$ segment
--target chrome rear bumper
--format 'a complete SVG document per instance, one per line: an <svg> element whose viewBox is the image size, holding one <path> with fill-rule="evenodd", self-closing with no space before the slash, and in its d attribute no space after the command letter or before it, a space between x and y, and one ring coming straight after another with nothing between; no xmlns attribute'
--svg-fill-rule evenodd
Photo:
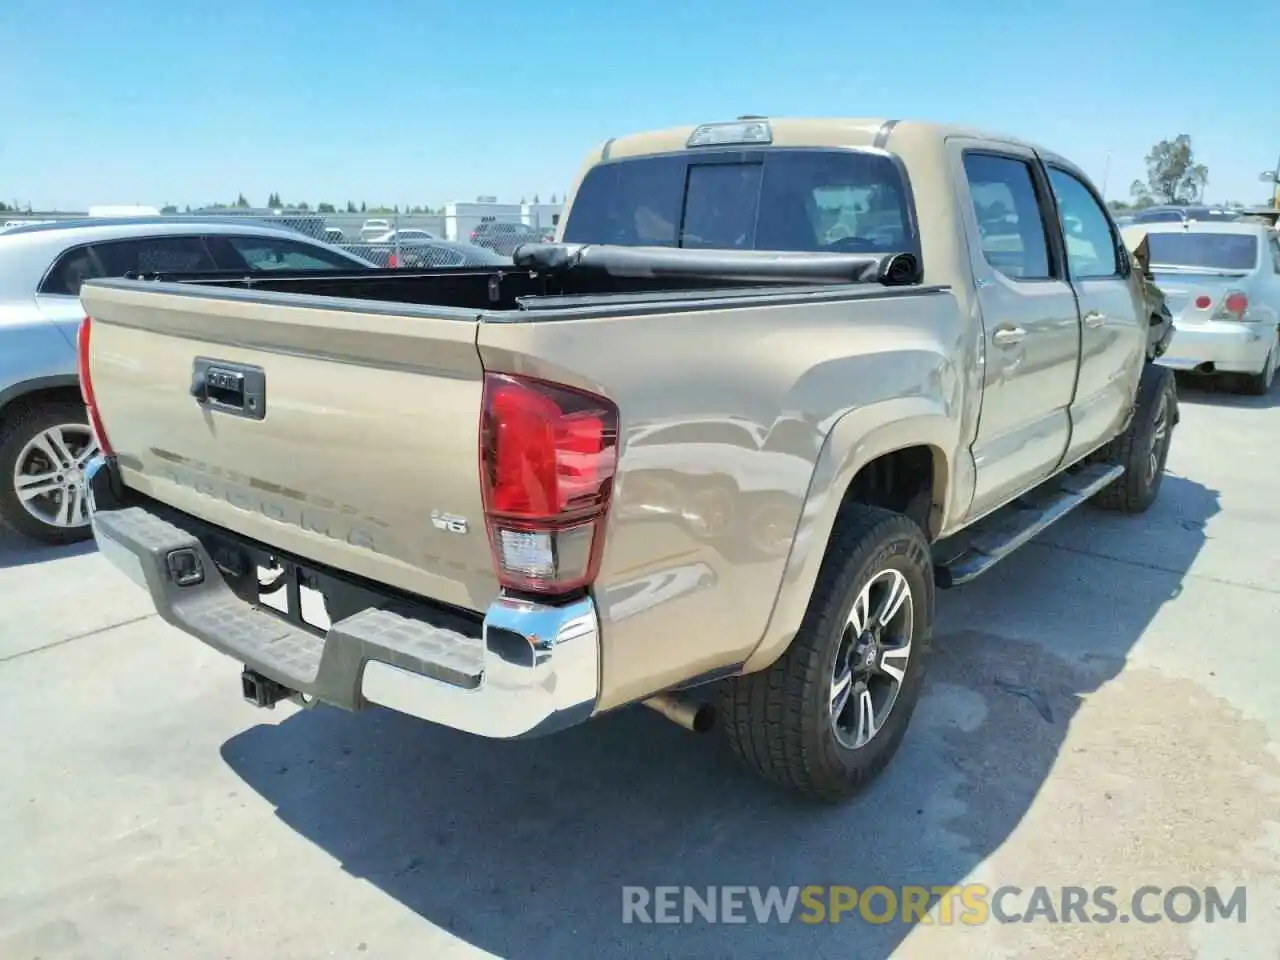
<svg viewBox="0 0 1280 960"><path fill-rule="evenodd" d="M159 505L130 502L111 459L99 457L86 470L92 527L102 555L150 594L158 613L165 620L290 691L354 711L374 704L472 734L501 739L540 735L583 721L594 713L599 693L599 617L589 595L563 605L548 605L501 595L487 610L478 631L459 630L457 616L434 616L430 603L409 604L392 595L332 624L325 632L299 625L246 597L243 581L233 586L211 557L203 524ZM218 530L219 550L238 536ZM364 583L362 589L376 593L378 586Z"/></svg>

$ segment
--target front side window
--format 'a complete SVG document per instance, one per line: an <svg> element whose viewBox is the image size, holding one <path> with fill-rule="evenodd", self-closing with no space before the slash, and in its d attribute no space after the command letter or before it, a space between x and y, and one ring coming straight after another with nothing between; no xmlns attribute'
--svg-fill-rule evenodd
<svg viewBox="0 0 1280 960"><path fill-rule="evenodd" d="M984 258L990 266L1012 280L1047 280L1051 275L1046 230L1030 164L1018 158L982 153L965 153L964 167Z"/></svg>
<svg viewBox="0 0 1280 960"><path fill-rule="evenodd" d="M1073 278L1081 279L1114 277L1121 273L1117 243L1106 214L1090 190L1075 176L1057 168L1049 168L1049 179L1057 202L1070 272Z"/></svg>
<svg viewBox="0 0 1280 960"><path fill-rule="evenodd" d="M252 270L288 270L351 269L355 266L352 262L329 251L298 242L278 238L251 236L228 236L227 240L236 254L243 258L247 267Z"/></svg>
<svg viewBox="0 0 1280 960"><path fill-rule="evenodd" d="M885 155L848 150L798 150L778 149L718 154L688 153L630 159L599 165L587 173L570 208L563 232L564 242L717 249L846 253L919 252L906 184L894 162Z"/></svg>

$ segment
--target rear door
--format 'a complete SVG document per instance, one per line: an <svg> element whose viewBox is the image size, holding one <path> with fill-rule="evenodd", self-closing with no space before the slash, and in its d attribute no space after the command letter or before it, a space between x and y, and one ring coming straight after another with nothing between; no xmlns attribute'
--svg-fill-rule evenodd
<svg viewBox="0 0 1280 960"><path fill-rule="evenodd" d="M984 331L985 355L982 410L973 452L977 476L971 516L987 513L1051 474L1058 467L1067 448L1071 431L1070 407L1075 389L1080 345L1079 316L1075 294L1066 279L1050 188L1032 151L1010 144L954 139L948 142L959 194L970 201L961 211L969 241L969 254Z"/></svg>
<svg viewBox="0 0 1280 960"><path fill-rule="evenodd" d="M1145 359L1148 322L1137 287L1131 281L1130 259L1122 253L1122 241L1099 197L1083 175L1058 158L1048 159L1046 167L1056 202L1069 279L1077 297L1081 318L1080 367L1071 411L1072 431L1066 459L1073 462L1114 435L1128 414Z"/></svg>

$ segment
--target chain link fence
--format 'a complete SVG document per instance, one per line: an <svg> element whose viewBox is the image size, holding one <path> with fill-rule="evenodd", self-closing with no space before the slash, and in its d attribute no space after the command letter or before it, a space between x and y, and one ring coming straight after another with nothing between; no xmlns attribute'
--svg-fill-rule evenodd
<svg viewBox="0 0 1280 960"><path fill-rule="evenodd" d="M523 243L553 240L560 218L560 205L539 203L502 204L482 201L473 203L451 203L433 212L318 212L314 211L231 208L193 210L173 217L235 218L294 231L341 248L376 266L414 268L508 264L514 249ZM81 218L84 214L23 215L14 213L2 223L15 225Z"/></svg>
<svg viewBox="0 0 1280 960"><path fill-rule="evenodd" d="M450 204L437 213L321 213L308 211L202 210L198 215L240 217L291 230L333 245L381 267L425 268L509 263L515 248L524 243L552 241L559 221L559 205L541 204Z"/></svg>

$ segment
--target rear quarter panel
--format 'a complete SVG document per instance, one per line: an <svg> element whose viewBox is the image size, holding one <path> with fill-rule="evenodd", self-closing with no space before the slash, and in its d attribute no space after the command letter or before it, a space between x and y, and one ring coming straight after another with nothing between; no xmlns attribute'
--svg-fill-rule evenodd
<svg viewBox="0 0 1280 960"><path fill-rule="evenodd" d="M29 305L0 305L0 410L32 390L55 386L74 386L77 382L76 353L74 343L49 319L39 310L33 298Z"/></svg>
<svg viewBox="0 0 1280 960"><path fill-rule="evenodd" d="M601 710L746 662L771 632L769 624L793 553L800 551L792 578L803 583L815 552L820 556L842 492L860 464L883 452L924 442L935 443L945 461L959 448L963 379L954 359L966 355L961 311L950 291L883 294L838 300L615 317L570 317L534 323L482 323L477 341L485 370L540 376L613 398L621 412L619 468L596 595L603 627Z"/></svg>

